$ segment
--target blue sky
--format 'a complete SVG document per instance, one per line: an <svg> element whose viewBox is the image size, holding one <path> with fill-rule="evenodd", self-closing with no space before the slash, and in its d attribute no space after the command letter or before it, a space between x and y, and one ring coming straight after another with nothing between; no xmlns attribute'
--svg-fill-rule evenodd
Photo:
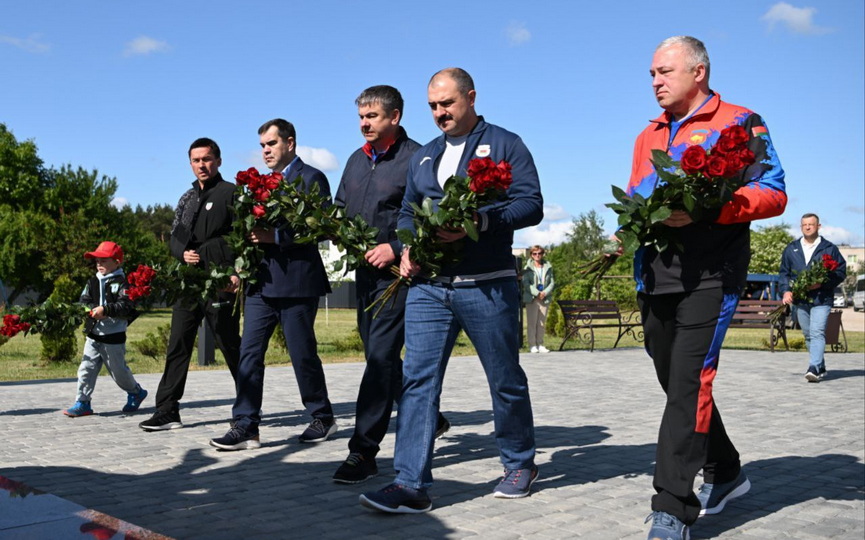
<svg viewBox="0 0 865 540"><path fill-rule="evenodd" d="M257 126L272 117L283 117L296 124L301 157L326 171L334 191L349 153L361 145L354 100L362 89L378 83L399 87L406 101L403 124L412 138L424 144L439 134L425 103L428 77L443 67L460 66L472 74L478 91L477 110L488 120L519 133L535 156L546 204L544 223L518 233L517 245L561 242L574 217L593 209L599 212L612 231L616 216L603 206L611 200L610 185L627 183L634 137L660 111L652 95L648 71L654 46L669 35L691 34L706 42L712 64L711 87L728 101L752 108L765 118L786 174L789 202L785 215L759 224L785 222L796 226L803 212L818 212L829 240L861 246L865 240L865 163L863 156L865 69L862 0L725 1L661 4L635 0L613 2L496 0L449 3L329 0L280 2L246 1L63 1L23 2L0 0L0 64L4 73L0 91L0 118L19 140L34 139L46 164L82 166L118 179L118 203L174 205L193 179L185 155L190 142L201 135L213 138L222 146L225 178L252 165L264 169L258 153Z"/></svg>

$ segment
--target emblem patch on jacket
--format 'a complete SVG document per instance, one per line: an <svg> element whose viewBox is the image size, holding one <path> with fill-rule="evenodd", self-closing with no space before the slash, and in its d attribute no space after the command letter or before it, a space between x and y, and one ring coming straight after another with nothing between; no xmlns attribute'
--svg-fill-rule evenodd
<svg viewBox="0 0 865 540"><path fill-rule="evenodd" d="M213 202L207 202L205 206L205 209L209 211L213 206Z"/></svg>
<svg viewBox="0 0 865 540"><path fill-rule="evenodd" d="M486 144L478 146L475 153L477 157L482 158L488 157L490 155L491 151L490 145Z"/></svg>
<svg viewBox="0 0 865 540"><path fill-rule="evenodd" d="M120 284L118 283L113 283L111 284L110 285L110 289L111 293L116 294L118 291L120 287Z"/></svg>

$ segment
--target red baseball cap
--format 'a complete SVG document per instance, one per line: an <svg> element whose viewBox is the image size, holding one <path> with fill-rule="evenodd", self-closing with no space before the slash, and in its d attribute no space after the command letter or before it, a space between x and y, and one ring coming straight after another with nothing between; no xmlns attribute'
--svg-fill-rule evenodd
<svg viewBox="0 0 865 540"><path fill-rule="evenodd" d="M114 242L106 241L100 243L96 250L85 253L84 257L89 259L92 258L112 258L120 262L122 262L124 258L123 249Z"/></svg>

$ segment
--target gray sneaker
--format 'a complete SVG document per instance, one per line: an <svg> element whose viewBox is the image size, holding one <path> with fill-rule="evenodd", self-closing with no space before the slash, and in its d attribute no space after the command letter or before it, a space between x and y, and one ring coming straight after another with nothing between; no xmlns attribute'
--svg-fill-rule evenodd
<svg viewBox="0 0 865 540"><path fill-rule="evenodd" d="M738 476L734 481L718 484L706 483L702 485L697 496L701 504L700 516L720 513L728 502L747 493L751 486L750 481L741 470Z"/></svg>
<svg viewBox="0 0 865 540"><path fill-rule="evenodd" d="M689 527L676 517L665 512L655 511L647 517L645 523L652 521L652 526L648 535L648 540L690 540Z"/></svg>
<svg viewBox="0 0 865 540"><path fill-rule="evenodd" d="M530 469L505 469L503 477L493 493L496 498L507 498L509 499L525 497L529 495L532 485L539 475L539 471L537 466L533 465Z"/></svg>

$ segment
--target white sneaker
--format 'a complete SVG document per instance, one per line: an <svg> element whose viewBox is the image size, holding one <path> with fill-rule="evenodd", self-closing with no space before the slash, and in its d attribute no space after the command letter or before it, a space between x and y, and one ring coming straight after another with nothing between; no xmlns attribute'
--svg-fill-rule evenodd
<svg viewBox="0 0 865 540"><path fill-rule="evenodd" d="M532 346L530 350L530 353L538 353L539 351L538 347L536 346Z"/></svg>
<svg viewBox="0 0 865 540"><path fill-rule="evenodd" d="M547 348L542 345L537 348L537 352L542 353L548 353L550 352Z"/></svg>

